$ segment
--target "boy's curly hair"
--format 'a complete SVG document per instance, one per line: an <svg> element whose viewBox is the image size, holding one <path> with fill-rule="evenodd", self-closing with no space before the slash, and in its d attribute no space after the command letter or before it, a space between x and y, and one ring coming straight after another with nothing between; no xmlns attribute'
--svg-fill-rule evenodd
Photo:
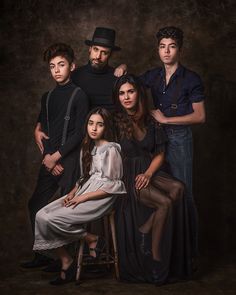
<svg viewBox="0 0 236 295"><path fill-rule="evenodd" d="M74 61L74 57L75 58L73 49L68 45L64 43L57 43L53 44L46 49L43 56L45 61L48 63L50 63L51 59L56 58L54 57L60 56L64 57L69 63L70 64Z"/></svg>
<svg viewBox="0 0 236 295"><path fill-rule="evenodd" d="M157 32L156 36L158 41L158 45L159 45L162 39L165 38L170 38L176 41L179 48L180 49L182 47L183 43L183 39L184 35L183 31L179 28L173 26L170 26L162 28Z"/></svg>

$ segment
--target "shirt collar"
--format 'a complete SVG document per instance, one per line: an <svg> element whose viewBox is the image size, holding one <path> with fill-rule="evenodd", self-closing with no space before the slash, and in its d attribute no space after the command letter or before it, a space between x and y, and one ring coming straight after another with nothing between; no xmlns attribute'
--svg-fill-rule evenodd
<svg viewBox="0 0 236 295"><path fill-rule="evenodd" d="M176 77L183 76L184 74L184 67L179 63L178 67L174 73L173 74L171 78L172 78L172 79ZM162 66L160 72L161 75L164 79L165 77L165 70L164 66Z"/></svg>
<svg viewBox="0 0 236 295"><path fill-rule="evenodd" d="M69 88L70 88L73 83L71 79L65 84L63 85L58 84L57 82L56 87L56 88L61 90L65 90Z"/></svg>

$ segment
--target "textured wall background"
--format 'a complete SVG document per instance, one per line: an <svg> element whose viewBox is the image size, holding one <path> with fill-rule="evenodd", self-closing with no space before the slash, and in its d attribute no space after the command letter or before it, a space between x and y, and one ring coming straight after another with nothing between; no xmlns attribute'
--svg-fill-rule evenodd
<svg viewBox="0 0 236 295"><path fill-rule="evenodd" d="M17 259L30 253L31 245L30 225L28 221L27 202L33 190L40 162L40 155L34 142L33 131L40 105L41 94L53 86L47 67L42 60L42 51L53 42L61 41L71 44L76 51L78 65L87 62L87 46L83 43L85 39L90 38L96 26L108 26L117 30L117 43L124 49L112 57L112 66L125 61L129 66L131 72L140 73L158 64L155 34L160 27L168 25L180 26L185 32L185 41L182 59L183 64L198 72L203 79L206 89L207 124L194 127L195 144L194 183L195 198L199 208L200 228L200 245L203 256L213 254L213 258L221 256L229 257L236 245L234 232L235 224L235 179L236 173L234 116L236 108L235 92L236 68L234 63L236 51L235 35L234 0L197 0L167 1L119 0L114 1L90 0L53 0L49 1L23 0L13 1L1 1L1 16L0 20L1 34L0 60L1 92L0 134L1 140L0 154L1 160L0 190L1 194L0 203L1 259Z"/></svg>

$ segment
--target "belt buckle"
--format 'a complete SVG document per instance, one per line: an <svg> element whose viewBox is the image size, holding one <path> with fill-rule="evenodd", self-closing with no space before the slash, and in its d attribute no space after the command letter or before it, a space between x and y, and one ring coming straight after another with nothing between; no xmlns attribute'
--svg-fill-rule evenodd
<svg viewBox="0 0 236 295"><path fill-rule="evenodd" d="M178 105L176 104L171 104L171 109L177 109L178 107Z"/></svg>

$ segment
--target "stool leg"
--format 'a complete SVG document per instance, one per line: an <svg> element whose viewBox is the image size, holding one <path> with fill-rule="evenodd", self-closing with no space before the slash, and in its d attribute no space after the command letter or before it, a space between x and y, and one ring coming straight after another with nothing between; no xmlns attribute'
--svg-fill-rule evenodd
<svg viewBox="0 0 236 295"><path fill-rule="evenodd" d="M76 279L76 283L80 283L80 278L82 266L83 257L84 243L85 242L83 237L80 241L79 254L78 252L77 266Z"/></svg>
<svg viewBox="0 0 236 295"><path fill-rule="evenodd" d="M103 219L104 223L104 232L106 247L106 261L109 261L109 255L110 251L109 246L109 227L107 215L106 217L105 215ZM110 265L111 264L107 263L107 267L109 270Z"/></svg>
<svg viewBox="0 0 236 295"><path fill-rule="evenodd" d="M114 252L114 256L115 272L117 280L121 279L120 278L119 274L118 259L117 242L116 238L115 223L114 216L114 212L113 212L109 215L109 219L111 228L112 237Z"/></svg>

